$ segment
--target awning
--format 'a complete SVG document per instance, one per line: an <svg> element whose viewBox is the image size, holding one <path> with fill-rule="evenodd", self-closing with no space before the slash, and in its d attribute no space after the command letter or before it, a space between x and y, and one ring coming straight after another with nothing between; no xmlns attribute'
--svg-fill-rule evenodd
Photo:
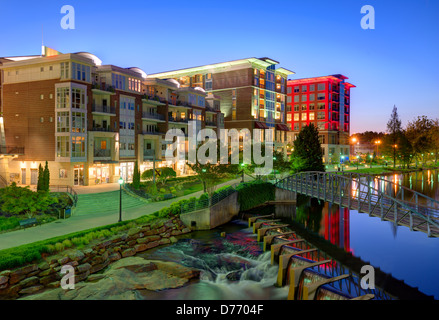
<svg viewBox="0 0 439 320"><path fill-rule="evenodd" d="M255 124L255 128L262 129L269 129L269 128L265 123L256 121Z"/></svg>
<svg viewBox="0 0 439 320"><path fill-rule="evenodd" d="M286 131L290 131L288 127L289 126L287 126L284 124L276 124L276 126L277 130Z"/></svg>

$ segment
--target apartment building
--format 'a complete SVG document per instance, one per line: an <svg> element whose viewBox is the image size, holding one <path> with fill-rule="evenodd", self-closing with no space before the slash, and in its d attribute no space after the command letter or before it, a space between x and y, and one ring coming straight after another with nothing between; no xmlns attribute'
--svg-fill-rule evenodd
<svg viewBox="0 0 439 320"><path fill-rule="evenodd" d="M350 107L351 89L356 87L345 80L349 79L341 74L327 76L293 80L289 80L287 86L287 122L295 137L305 125L313 124L318 128L320 141L322 145L323 158L325 163L342 163L349 160L350 152L350 145L349 141L350 131Z"/></svg>
<svg viewBox="0 0 439 320"><path fill-rule="evenodd" d="M208 125L216 129L222 122L218 97L199 89L183 88L175 81L154 80L148 79L146 73L138 68L124 68L112 65L103 65L101 60L93 54L85 52L63 54L55 50L43 47L42 54L37 56L9 57L0 59L1 109L0 125L4 123L0 153L0 175L7 183L14 182L23 185L36 185L38 176L38 166L48 161L51 177L50 183L54 185L91 185L115 182L121 177L126 181L132 180L135 160L139 162L141 170L151 167L154 161L159 166L171 165L164 161L164 151L168 147L164 141L165 132L173 127L187 131L187 120L196 118L201 129ZM185 174L187 170L185 162L174 166L178 174Z"/></svg>
<svg viewBox="0 0 439 320"><path fill-rule="evenodd" d="M274 145L277 150L286 153L288 128L286 124L286 99L287 77L295 72L278 67L279 62L268 58L250 58L237 60L153 74L149 74L146 78L171 79L178 82L182 88L200 88L219 97L221 102L221 111L224 115L224 128L229 129L249 129L251 133L255 129L262 129L261 140L263 141L266 129L273 132Z"/></svg>

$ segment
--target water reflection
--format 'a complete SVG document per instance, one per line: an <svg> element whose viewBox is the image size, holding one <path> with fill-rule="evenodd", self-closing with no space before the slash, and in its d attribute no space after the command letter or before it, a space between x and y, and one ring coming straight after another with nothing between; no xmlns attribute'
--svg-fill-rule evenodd
<svg viewBox="0 0 439 320"><path fill-rule="evenodd" d="M407 227L398 226L391 222L372 217L354 210L350 210L328 202L323 202L302 196L298 196L296 212L293 220L301 224L307 229L364 261L369 261L373 265L414 287L418 287L423 292L439 299L439 276L437 272L437 266L439 262L439 238L430 238L424 233L412 231ZM410 188L439 201L439 190L438 186L439 174L438 170L432 170L401 175L395 175L378 177L395 182L395 185L390 185L376 178L371 181L373 187L394 195L398 193L401 186ZM359 195L357 187L353 182L352 187L352 193L355 197ZM364 192L360 192L361 197L365 196Z"/></svg>

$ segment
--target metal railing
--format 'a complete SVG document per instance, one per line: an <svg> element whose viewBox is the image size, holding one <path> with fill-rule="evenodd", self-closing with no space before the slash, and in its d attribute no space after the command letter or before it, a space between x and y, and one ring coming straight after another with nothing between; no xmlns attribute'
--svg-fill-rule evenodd
<svg viewBox="0 0 439 320"><path fill-rule="evenodd" d="M111 157L111 150L109 149L98 149L94 150L94 157Z"/></svg>
<svg viewBox="0 0 439 320"><path fill-rule="evenodd" d="M49 188L50 192L66 193L70 195L72 197L73 203L73 207L76 207L78 201L78 197L77 193L71 186L63 185L50 185Z"/></svg>
<svg viewBox="0 0 439 320"><path fill-rule="evenodd" d="M335 173L317 172L305 172L290 176L276 183L277 187L293 191L323 200L338 204L345 207L367 213L371 216L379 217L383 220L391 221L398 225L407 226L412 230L421 231L432 237L439 237L439 201L431 198L418 192L388 180L364 174L349 173L343 175Z"/></svg>
<svg viewBox="0 0 439 320"><path fill-rule="evenodd" d="M116 108L111 106L107 106L95 104L93 104L92 107L92 112L97 112L111 114L116 114Z"/></svg>
<svg viewBox="0 0 439 320"><path fill-rule="evenodd" d="M143 112L142 117L142 118L146 119L163 120L164 122L165 118L164 115L158 114L151 114L147 112Z"/></svg>

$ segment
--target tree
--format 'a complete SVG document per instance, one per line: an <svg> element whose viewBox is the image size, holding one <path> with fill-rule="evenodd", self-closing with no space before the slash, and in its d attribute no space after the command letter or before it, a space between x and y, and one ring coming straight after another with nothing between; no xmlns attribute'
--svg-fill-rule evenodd
<svg viewBox="0 0 439 320"><path fill-rule="evenodd" d="M153 169L150 169L145 171L141 174L141 178L144 180L148 180L149 181L153 179Z"/></svg>
<svg viewBox="0 0 439 320"><path fill-rule="evenodd" d="M221 164L212 164L210 163L202 164L198 162L194 164L189 164L190 168L196 173L199 180L203 182L204 186L204 191L212 194L215 190L216 186L220 181L228 176L233 173L237 173L237 165Z"/></svg>
<svg viewBox="0 0 439 320"><path fill-rule="evenodd" d="M433 121L429 119L425 116L418 116L415 120L411 121L407 124L406 132L406 136L410 143L412 147L412 153L414 153L416 157L429 153L433 146L433 136L431 135L431 131L434 126ZM423 161L425 156L422 156Z"/></svg>
<svg viewBox="0 0 439 320"><path fill-rule="evenodd" d="M138 190L140 187L140 172L138 164L138 163L137 159L135 162L133 176L133 180L132 185L134 189Z"/></svg>
<svg viewBox="0 0 439 320"><path fill-rule="evenodd" d="M408 138L405 131L401 131L399 138L399 147L398 147L400 155L401 160L403 167L409 167L413 157L414 150L413 146L411 142Z"/></svg>
<svg viewBox="0 0 439 320"><path fill-rule="evenodd" d="M44 170L41 164L39 165L38 174L37 191L43 191L44 187Z"/></svg>
<svg viewBox="0 0 439 320"><path fill-rule="evenodd" d="M161 183L166 184L167 180L170 178L176 177L176 174L175 170L169 167L163 167L159 169L159 175L158 179Z"/></svg>
<svg viewBox="0 0 439 320"><path fill-rule="evenodd" d="M43 190L45 191L49 191L50 187L50 172L48 167L48 163L46 160L43 176L44 174L44 179Z"/></svg>
<svg viewBox="0 0 439 320"><path fill-rule="evenodd" d="M325 168L323 162L323 155L319 138L318 129L312 124L308 125L310 126L306 126L302 129L294 142L294 150L291 156L292 163L291 166L294 173L306 171L319 171L324 172Z"/></svg>
<svg viewBox="0 0 439 320"><path fill-rule="evenodd" d="M439 119L435 119L433 120L432 121L432 126L429 132L430 137L431 141L431 152L434 153L436 165L438 161L439 145Z"/></svg>
<svg viewBox="0 0 439 320"><path fill-rule="evenodd" d="M393 146L393 155L394 169L396 166L396 160L397 146L399 137L401 130L401 121L398 114L396 106L394 106L392 112L391 117L389 120L387 124L387 131L389 134L389 136Z"/></svg>

